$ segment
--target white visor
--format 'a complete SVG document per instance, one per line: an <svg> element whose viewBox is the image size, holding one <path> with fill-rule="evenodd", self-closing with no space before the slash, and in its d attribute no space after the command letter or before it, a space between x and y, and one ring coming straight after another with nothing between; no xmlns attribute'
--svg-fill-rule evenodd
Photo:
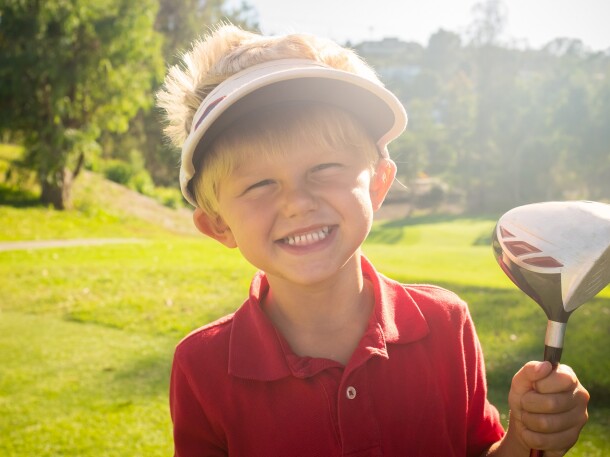
<svg viewBox="0 0 610 457"><path fill-rule="evenodd" d="M195 165L198 161L195 152L199 155L228 127L232 125L244 115L271 105L287 102L317 101L336 106L354 115L368 131L375 142L382 156L387 157L387 144L399 136L406 129L407 115L400 101L376 79L371 79L352 73L332 68L322 63L303 59L282 59L256 65L235 74L218 85L204 100L194 116L190 132L183 145L180 172L180 184L182 192L188 202L197 207L190 183L195 173Z"/></svg>

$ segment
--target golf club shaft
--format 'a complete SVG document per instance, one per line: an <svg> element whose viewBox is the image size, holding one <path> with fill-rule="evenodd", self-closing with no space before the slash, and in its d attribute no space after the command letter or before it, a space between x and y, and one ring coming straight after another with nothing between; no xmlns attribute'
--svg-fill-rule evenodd
<svg viewBox="0 0 610 457"><path fill-rule="evenodd" d="M560 362L563 346L565 331L567 324L549 320L547 326L545 341L544 360L551 362L553 369L556 369ZM544 457L544 451L532 449L530 452L530 457Z"/></svg>

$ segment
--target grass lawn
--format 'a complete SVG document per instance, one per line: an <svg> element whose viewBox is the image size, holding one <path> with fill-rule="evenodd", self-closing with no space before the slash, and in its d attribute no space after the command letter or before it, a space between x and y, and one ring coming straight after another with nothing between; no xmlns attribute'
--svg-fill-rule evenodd
<svg viewBox="0 0 610 457"><path fill-rule="evenodd" d="M60 214L38 207L19 208L0 206L0 228L3 239L19 239L91 236L140 238L143 242L130 244L0 252L0 456L171 456L171 430L167 405L168 376L174 344L189 331L235 309L245 296L253 269L239 255L205 239L184 235L110 211L77 211ZM416 218L408 221L376 224L364 251L382 272L403 282L431 282L455 290L469 303L486 356L491 398L506 417L506 397L512 375L527 360L541 358L546 322L543 312L508 281L494 262L488 240L493 219ZM571 456L610 456L610 360L605 349L610 347L610 293L608 289L573 314L568 327L563 361L573 366L591 393L590 420Z"/></svg>
<svg viewBox="0 0 610 457"><path fill-rule="evenodd" d="M44 315L4 312L0 320L0 350L3 362L0 371L0 432L2 436L0 454L4 456L138 456L171 455L170 433L171 425L167 412L167 381L171 359L172 338L142 333L128 332L97 325L72 322Z"/></svg>

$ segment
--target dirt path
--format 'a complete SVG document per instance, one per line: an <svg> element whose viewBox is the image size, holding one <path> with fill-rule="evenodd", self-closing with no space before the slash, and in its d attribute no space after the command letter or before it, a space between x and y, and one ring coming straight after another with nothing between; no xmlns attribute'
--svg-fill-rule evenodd
<svg viewBox="0 0 610 457"><path fill-rule="evenodd" d="M25 250L68 247L87 246L96 246L108 244L140 243L144 241L133 238L110 238L104 239L94 238L88 239L51 240L18 241L10 242L0 242L0 252L18 250Z"/></svg>

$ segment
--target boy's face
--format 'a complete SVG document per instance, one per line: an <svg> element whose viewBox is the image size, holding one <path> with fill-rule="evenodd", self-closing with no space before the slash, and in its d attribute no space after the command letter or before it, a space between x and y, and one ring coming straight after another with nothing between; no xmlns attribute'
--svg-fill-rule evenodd
<svg viewBox="0 0 610 457"><path fill-rule="evenodd" d="M395 165L390 160L380 160L375 175L371 173L370 164L358 152L346 149L329 151L316 149L304 142L279 157L269 158L247 157L219 184L219 217L212 218L199 209L195 213L195 221L200 230L230 247L238 247L246 259L256 267L266 272L270 279L285 281L289 284L310 285L331 279L356 253L370 230L374 212L381 204L395 174Z"/></svg>

